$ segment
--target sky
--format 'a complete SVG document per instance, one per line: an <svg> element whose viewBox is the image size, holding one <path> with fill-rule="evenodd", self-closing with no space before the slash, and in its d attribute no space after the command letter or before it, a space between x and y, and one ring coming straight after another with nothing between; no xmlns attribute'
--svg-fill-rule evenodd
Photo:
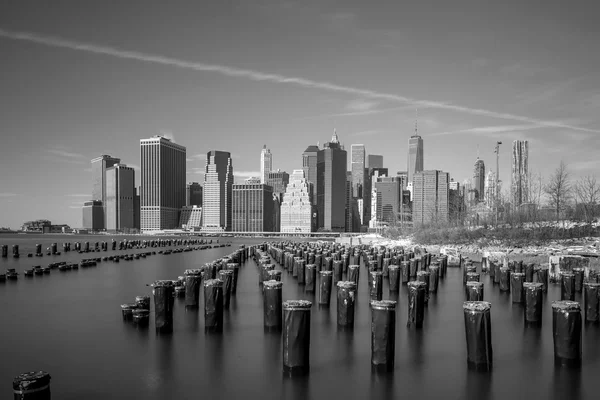
<svg viewBox="0 0 600 400"><path fill-rule="evenodd" d="M236 179L258 175L262 145L271 148L274 168L289 172L302 166L301 154L308 145L329 141L335 128L347 151L354 142L366 145L367 154L381 154L391 173L406 170L408 139L414 132L416 108L418 112L418 131L424 140L424 169L441 169L460 182L472 176L477 155L495 171L494 145L500 140L500 179L509 185L512 140L529 140L530 170L547 178L563 160L574 178L598 174L597 152L600 148L600 26L595 19L600 7L591 1L544 1L544 6L522 1L483 2L466 0L409 2L308 0L296 1L239 0L191 2L128 1L120 2L8 0L0 4L0 226L19 228L24 221L42 218L80 228L82 202L91 198L91 159L107 153L140 170L139 139L162 134L187 147L187 181L202 181L206 153L211 150L231 151Z"/></svg>

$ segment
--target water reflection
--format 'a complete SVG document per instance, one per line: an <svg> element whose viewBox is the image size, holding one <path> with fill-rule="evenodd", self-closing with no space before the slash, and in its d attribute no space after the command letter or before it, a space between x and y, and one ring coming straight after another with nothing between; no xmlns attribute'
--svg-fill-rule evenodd
<svg viewBox="0 0 600 400"><path fill-rule="evenodd" d="M394 371L386 372L377 372L373 368L371 372L370 387L370 397L374 399L395 399L396 397L394 391Z"/></svg>
<svg viewBox="0 0 600 400"><path fill-rule="evenodd" d="M491 393L492 381L493 374L489 372L476 371L468 368L466 379L466 399L486 399L490 398Z"/></svg>
<svg viewBox="0 0 600 400"><path fill-rule="evenodd" d="M424 353L424 337L425 333L421 330L410 329L406 329L407 338L410 361L410 364L419 365L423 364L425 360Z"/></svg>
<svg viewBox="0 0 600 400"><path fill-rule="evenodd" d="M537 324L524 322L522 346L523 350L523 356L530 359L535 360L539 359L541 357L542 347L542 328L540 324Z"/></svg>
<svg viewBox="0 0 600 400"><path fill-rule="evenodd" d="M201 369L207 373L208 377L208 382L216 382L222 379L226 376L223 368L224 348L224 335L220 334L205 334L204 362L209 364L204 368Z"/></svg>
<svg viewBox="0 0 600 400"><path fill-rule="evenodd" d="M310 399L309 390L310 375L306 376L293 377L293 379L285 374L283 374L282 390L282 394L281 399L300 400L306 400Z"/></svg>
<svg viewBox="0 0 600 400"><path fill-rule="evenodd" d="M197 334L200 331L199 326L200 315L203 311L199 308L185 307L184 312L185 328L184 326L185 331L190 332L194 334ZM192 336L198 336L194 335Z"/></svg>
<svg viewBox="0 0 600 400"><path fill-rule="evenodd" d="M554 371L552 385L552 398L559 400L568 399L581 399L581 368L554 367Z"/></svg>

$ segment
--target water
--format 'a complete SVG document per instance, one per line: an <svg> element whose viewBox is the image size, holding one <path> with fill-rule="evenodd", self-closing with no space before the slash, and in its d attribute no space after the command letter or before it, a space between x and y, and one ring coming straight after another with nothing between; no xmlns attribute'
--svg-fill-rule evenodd
<svg viewBox="0 0 600 400"><path fill-rule="evenodd" d="M511 297L490 284L488 275L482 275L486 300L492 303L492 336L494 355L494 369L491 374L468 372L462 308L464 297L461 270L452 267L427 307L423 331L407 330L407 294L405 285L398 296L395 371L387 376L372 375L370 364L370 316L366 270L362 267L354 332L337 331L335 289L330 310L319 309L313 295L306 295L289 274L283 273L284 299L313 299L311 335L311 371L309 377L289 379L282 376L282 337L263 332L263 308L256 267L251 261L240 269L238 292L224 318L224 333L219 336L204 334L203 311L186 311L182 300L176 299L173 334L169 337L155 337L153 315L148 330L142 331L122 321L120 304L134 301L135 296L152 293L146 284L158 279L175 279L187 268L193 268L230 253L241 243L256 243L262 240L228 239L233 247L150 257L121 263L102 262L97 267L28 278L21 275L18 281L0 284L2 323L0 327L0 398L10 398L12 377L24 371L43 369L52 375L52 391L56 399L179 399L198 398L329 399L333 398L366 399L425 398L429 399L592 398L600 388L596 372L600 366L600 326L586 325L583 332L584 349L583 364L580 372L554 368L553 354L551 301L560 298L559 286L551 286L545 299L542 329L524 328L522 307L511 304ZM15 268L19 270L62 260L78 261L83 258L115 254L108 252L27 258L22 255L33 251L35 243L42 243L44 250L52 242L97 241L99 237L1 235L0 244L20 244L22 259L0 259L0 270ZM384 283L384 298L389 298L387 283Z"/></svg>

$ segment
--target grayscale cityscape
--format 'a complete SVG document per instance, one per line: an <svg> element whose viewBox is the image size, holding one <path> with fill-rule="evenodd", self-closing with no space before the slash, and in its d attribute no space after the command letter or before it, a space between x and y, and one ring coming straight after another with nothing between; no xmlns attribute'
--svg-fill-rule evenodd
<svg viewBox="0 0 600 400"><path fill-rule="evenodd" d="M598 392L596 373L600 368L600 100L599 5L584 0L533 2L478 2L470 0L403 2L336 0L270 0L214 2L90 2L0 2L0 311L0 399L30 400L179 399L501 399L592 399Z"/></svg>

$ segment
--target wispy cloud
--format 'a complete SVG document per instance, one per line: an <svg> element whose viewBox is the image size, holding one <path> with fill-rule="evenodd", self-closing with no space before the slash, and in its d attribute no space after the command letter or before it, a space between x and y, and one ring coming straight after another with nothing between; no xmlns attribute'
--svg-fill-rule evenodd
<svg viewBox="0 0 600 400"><path fill-rule="evenodd" d="M17 193L7 192L0 192L0 198L10 198L18 196L18 194Z"/></svg>
<svg viewBox="0 0 600 400"><path fill-rule="evenodd" d="M347 109L354 112L364 112L369 111L375 109L378 105L379 103L374 101L364 100L354 100L349 102L346 106Z"/></svg>
<svg viewBox="0 0 600 400"><path fill-rule="evenodd" d="M64 148L48 148L43 151L48 154L47 159L55 161L59 161L74 164L85 164L88 162L88 158L84 154L76 153Z"/></svg>
<svg viewBox="0 0 600 400"><path fill-rule="evenodd" d="M321 115L302 117L295 120L317 119L322 118L343 117L352 116L359 116L377 114L389 112L398 111L409 109L414 109L414 106L410 105L406 105L408 106L403 106L390 108L378 109L373 109L365 111L349 112L342 113L324 114Z"/></svg>
<svg viewBox="0 0 600 400"><path fill-rule="evenodd" d="M47 152L56 155L63 157L74 159L85 159L87 158L83 155L78 153L70 152L65 150L57 149L46 149Z"/></svg>
<svg viewBox="0 0 600 400"><path fill-rule="evenodd" d="M428 137L433 136L441 136L457 134L463 133L467 133L485 135L494 135L502 133L508 133L512 132L533 130L534 129L547 128L547 126L535 124L528 124L526 125L511 125L489 126L476 127L472 128L457 130L440 132L429 134L427 134Z"/></svg>
<svg viewBox="0 0 600 400"><path fill-rule="evenodd" d="M260 171L235 171L234 169L234 176L236 177L245 178L256 177L260 177Z"/></svg>
<svg viewBox="0 0 600 400"><path fill-rule="evenodd" d="M28 32L11 31L0 29L0 37L30 42L55 47L104 55L191 70L206 72L214 72L230 77L243 78L258 82L266 82L291 85L307 88L317 89L349 94L359 97L382 101L389 101L412 104L419 107L427 107L493 118L510 120L587 132L600 133L600 130L558 123L530 117L465 106L444 102L428 100L420 100L397 94L381 92L336 84L324 81L316 81L299 77L293 77L219 65L194 62L157 55L119 49L113 47L91 44Z"/></svg>

